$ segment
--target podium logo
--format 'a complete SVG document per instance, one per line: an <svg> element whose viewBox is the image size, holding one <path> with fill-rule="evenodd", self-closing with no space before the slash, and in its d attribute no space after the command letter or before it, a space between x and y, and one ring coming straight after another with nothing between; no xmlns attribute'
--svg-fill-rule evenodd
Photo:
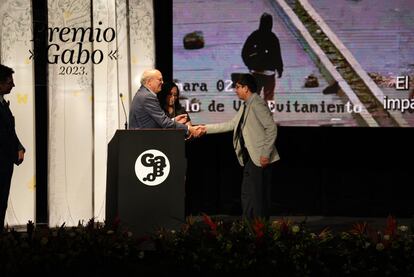
<svg viewBox="0 0 414 277"><path fill-rule="evenodd" d="M136 175L141 182L146 185L151 186L156 186L160 184L165 181L169 174L170 170L170 164L168 159L166 155L160 151L154 149L150 149L140 154L135 163L135 171Z"/></svg>

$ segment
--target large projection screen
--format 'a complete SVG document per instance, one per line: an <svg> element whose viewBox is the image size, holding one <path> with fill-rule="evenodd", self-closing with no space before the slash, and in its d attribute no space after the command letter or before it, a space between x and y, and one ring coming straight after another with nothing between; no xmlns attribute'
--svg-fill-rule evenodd
<svg viewBox="0 0 414 277"><path fill-rule="evenodd" d="M410 0L387 1L383 0L343 1L315 0L300 1L316 14L345 49L341 52L349 55L360 68L359 76L365 77L365 82L370 82L378 101L383 105L386 112L390 111L389 120L377 120L375 112L369 112L370 107L359 98L363 103L352 102L353 88L345 85L340 89L334 86L337 79L324 67L295 22L282 6L286 4L285 0L219 0L205 1L175 0L173 4L173 76L180 88L180 102L186 108L195 124L214 123L230 120L241 106L231 86L231 73L246 73L250 71L242 59L242 48L250 34L259 28L260 18L263 13L271 14L273 21L272 32L278 37L283 61L283 73L280 79L276 70L274 96L273 101L268 101L269 107L273 112L275 123L286 126L359 126L414 127L414 100L410 99L412 95L414 70L414 2ZM318 80L317 85L311 80L314 76ZM370 118L374 118L374 123L370 124ZM330 53L322 53L329 58Z"/></svg>

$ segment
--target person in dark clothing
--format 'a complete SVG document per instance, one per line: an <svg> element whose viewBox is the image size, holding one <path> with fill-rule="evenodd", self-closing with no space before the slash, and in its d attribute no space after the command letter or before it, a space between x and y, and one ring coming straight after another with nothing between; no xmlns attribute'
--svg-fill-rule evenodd
<svg viewBox="0 0 414 277"><path fill-rule="evenodd" d="M13 172L14 164L18 165L23 162L25 150L16 135L14 118L9 108L9 102L4 100L4 95L9 94L14 86L14 83L12 75L15 72L10 68L1 64L0 65L0 225L0 232L2 232L4 227L4 223L10 189L12 176Z"/></svg>
<svg viewBox="0 0 414 277"><path fill-rule="evenodd" d="M181 104L179 100L180 92L178 86L173 82L164 82L161 91L157 95L161 107L165 112L168 117L173 118L179 115L183 114L187 114L187 122L184 124L191 125L190 117L185 109Z"/></svg>
<svg viewBox="0 0 414 277"><path fill-rule="evenodd" d="M258 84L257 91L259 95L263 87L263 97L265 101L274 100L274 92L276 83L275 78L275 73L278 72L278 78L281 78L283 73L283 61L282 59L280 45L278 37L272 32L273 20L273 16L267 13L263 13L260 20L259 28L249 35L242 49L242 58L252 75L256 78L257 86Z"/></svg>

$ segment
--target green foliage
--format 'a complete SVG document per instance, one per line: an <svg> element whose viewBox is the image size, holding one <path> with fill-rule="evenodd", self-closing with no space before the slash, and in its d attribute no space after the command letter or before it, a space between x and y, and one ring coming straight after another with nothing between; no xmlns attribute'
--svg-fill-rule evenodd
<svg viewBox="0 0 414 277"><path fill-rule="evenodd" d="M117 230L113 228L106 227L101 223L97 223L92 219L85 226L79 223L77 227L66 228L64 224L59 228L35 228L33 223L29 221L27 225L27 232L18 232L12 229L0 235L0 271L3 276L18 276L27 273L44 276L55 274L62 276L77 276L77 273L96 275L116 270L131 270L131 266L135 266L143 263L143 252L140 248L141 243L150 238L134 238L130 232Z"/></svg>
<svg viewBox="0 0 414 277"><path fill-rule="evenodd" d="M411 264L414 259L413 236L410 229L406 226L397 226L396 221L389 217L385 231L373 231L365 224L355 224L351 231L334 234L326 229L317 234L308 231L304 223L298 224L282 219L278 221L268 222L258 220L251 222L234 221L230 222L216 221L205 215L204 222L198 222L188 221L180 231L160 230L153 237L157 247L157 254L164 267L172 269L179 273L183 272L202 273L207 275L221 273L251 273L263 276L278 274L282 276L414 276L414 269Z"/></svg>
<svg viewBox="0 0 414 277"><path fill-rule="evenodd" d="M414 276L414 248L412 226L399 226L394 218L389 217L384 230L373 230L365 223L355 223L350 231L335 234L326 228L317 234L309 231L304 222L298 223L283 219L271 222L258 219L252 222L242 221L221 221L204 215L203 220L197 222L190 216L180 230L159 229L149 237L136 237L126 230L121 230L119 225L106 226L91 220L86 225L80 224L76 227L44 228L37 228L29 221L26 233L9 230L0 235L0 271L3 276L19 276L25 273L47 275L73 276L82 275L98 276L112 273L120 276L146 274L169 276L178 273L191 273L206 276L223 273L249 273L265 276L275 275L286 276Z"/></svg>

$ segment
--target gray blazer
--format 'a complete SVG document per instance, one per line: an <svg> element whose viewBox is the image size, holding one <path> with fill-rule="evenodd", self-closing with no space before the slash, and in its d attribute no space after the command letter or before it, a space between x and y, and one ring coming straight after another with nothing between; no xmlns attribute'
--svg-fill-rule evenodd
<svg viewBox="0 0 414 277"><path fill-rule="evenodd" d="M246 147L250 157L254 164L260 167L260 158L261 156L269 158L271 163L280 159L279 155L275 146L275 142L277 134L277 128L270 111L264 100L257 94L253 93L251 97L247 100L246 105L245 119L241 128ZM242 114L242 106L233 119L227 122L215 124L207 124L206 127L208 134L233 131L233 145L240 165L244 166L242 156L241 146L236 134L238 125Z"/></svg>
<svg viewBox="0 0 414 277"><path fill-rule="evenodd" d="M142 128L174 128L188 130L187 125L176 122L167 116L160 106L158 98L152 93L144 86L141 86L135 95L131 104L129 116L129 129Z"/></svg>

